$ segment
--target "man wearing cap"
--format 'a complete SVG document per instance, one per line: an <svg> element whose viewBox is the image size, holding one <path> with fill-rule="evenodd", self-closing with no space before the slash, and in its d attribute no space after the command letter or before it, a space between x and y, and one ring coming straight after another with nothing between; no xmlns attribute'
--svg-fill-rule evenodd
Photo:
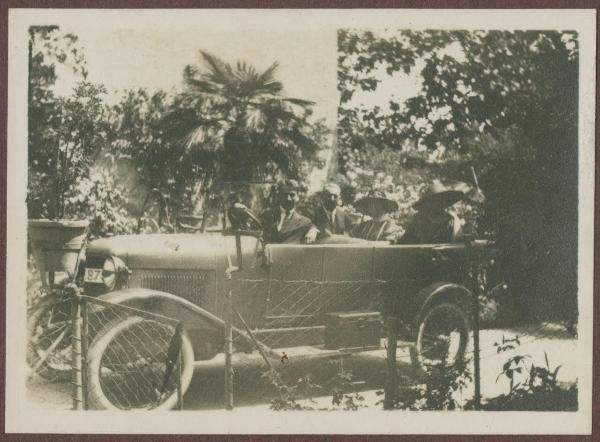
<svg viewBox="0 0 600 442"><path fill-rule="evenodd" d="M307 214L316 227L317 231L311 233L317 233L321 236L342 235L347 235L350 231L352 227L358 221L349 214L346 209L340 206L340 201L341 189L336 183L327 183L323 188L313 207L307 208Z"/></svg>
<svg viewBox="0 0 600 442"><path fill-rule="evenodd" d="M483 195L479 189L472 189L464 182L449 182L444 184L438 180L434 180L420 200L412 206L418 211L406 226L404 235L399 239L398 244L426 244L449 243L460 241L463 236L462 223L456 214L447 210L456 203L466 198L479 202L483 201Z"/></svg>
<svg viewBox="0 0 600 442"><path fill-rule="evenodd" d="M308 234L314 226L310 219L300 214L296 211L296 205L299 199L298 194L300 187L298 183L294 180L286 180L281 182L277 185L275 199L275 207L267 210L261 216L264 238L267 242L278 243L300 243L304 242L309 243L314 242L314 239Z"/></svg>
<svg viewBox="0 0 600 442"><path fill-rule="evenodd" d="M354 205L358 211L369 216L370 218L353 227L351 231L351 236L372 241L387 241L392 242L396 240L400 231L398 226L388 214L398 210L398 206L397 202L387 197L383 191L379 190L373 190L364 197L355 202Z"/></svg>

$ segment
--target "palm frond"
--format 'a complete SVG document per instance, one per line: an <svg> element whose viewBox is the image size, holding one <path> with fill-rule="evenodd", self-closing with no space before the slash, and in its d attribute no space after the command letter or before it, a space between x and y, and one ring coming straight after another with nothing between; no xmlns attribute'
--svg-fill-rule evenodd
<svg viewBox="0 0 600 442"><path fill-rule="evenodd" d="M314 106L315 102L307 100L300 99L294 98L282 98L281 100L288 103L303 107L307 107Z"/></svg>
<svg viewBox="0 0 600 442"><path fill-rule="evenodd" d="M300 152L301 151L307 154L312 154L316 152L320 149L320 146L308 136L299 128L295 127L282 132L282 135L286 137L291 143L300 148Z"/></svg>
<svg viewBox="0 0 600 442"><path fill-rule="evenodd" d="M283 89L283 85L281 82L277 81L270 81L272 82L264 83L259 83L257 87L257 92L264 94L271 94L276 95L280 93Z"/></svg>
<svg viewBox="0 0 600 442"><path fill-rule="evenodd" d="M236 70L233 72L236 78L241 82L256 83L258 78L258 75L256 69L244 61L238 61L236 65Z"/></svg>
<svg viewBox="0 0 600 442"><path fill-rule="evenodd" d="M189 89L195 92L202 94L215 95L219 95L223 89L214 83L194 78L186 78L184 80Z"/></svg>
<svg viewBox="0 0 600 442"><path fill-rule="evenodd" d="M213 138L214 132L213 128L206 126L198 126L189 132L184 141L184 145L185 149L189 149L193 147L204 146L210 146L210 143L206 143Z"/></svg>
<svg viewBox="0 0 600 442"><path fill-rule="evenodd" d="M231 66L217 57L205 51L201 50L200 52L204 60L208 65L208 70L201 75L206 80L225 86L229 85L235 82L235 76Z"/></svg>
<svg viewBox="0 0 600 442"><path fill-rule="evenodd" d="M257 107L251 107L246 113L244 119L244 123L247 129L254 131L262 131L268 123L267 118L268 118L261 108Z"/></svg>
<svg viewBox="0 0 600 442"><path fill-rule="evenodd" d="M258 76L257 81L258 83L265 84L271 83L275 81L274 75L277 70L279 66L279 64L276 60L273 64Z"/></svg>

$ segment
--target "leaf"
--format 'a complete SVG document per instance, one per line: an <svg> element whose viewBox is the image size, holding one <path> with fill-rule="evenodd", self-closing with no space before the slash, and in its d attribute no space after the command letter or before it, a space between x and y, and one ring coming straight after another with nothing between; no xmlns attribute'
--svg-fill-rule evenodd
<svg viewBox="0 0 600 442"><path fill-rule="evenodd" d="M557 366L553 373L553 375L552 375L554 380L556 380L557 376L557 374L559 370L562 366L563 365L558 365L560 366Z"/></svg>

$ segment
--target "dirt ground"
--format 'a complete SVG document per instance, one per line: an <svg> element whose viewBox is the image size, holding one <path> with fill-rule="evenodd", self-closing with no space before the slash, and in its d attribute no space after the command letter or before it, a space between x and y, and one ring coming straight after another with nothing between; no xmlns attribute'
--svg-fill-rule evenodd
<svg viewBox="0 0 600 442"><path fill-rule="evenodd" d="M546 353L551 369L561 365L558 377L561 382L572 383L578 378L577 363L572 357L579 343L562 326L553 324L533 324L515 328L482 330L480 335L481 363L481 388L483 397L493 397L508 391L508 380L498 376L505 361L513 354L529 355L533 363L540 366L546 366ZM382 389L386 372L385 349L381 349L354 355L343 359L308 359L289 353L287 362L281 368L284 379L296 380L309 373L313 382L325 386L317 391L313 398L304 402L314 408L333 408L331 391L326 385L328 380L342 368L353 372L352 380L364 399L360 403L366 408L380 407L381 396L376 393ZM184 398L184 408L189 410L222 409L224 395L222 366L216 358L212 363L197 363L193 380ZM269 408L269 396L260 394L263 390L260 378L260 361L255 364L235 364L236 380L234 387L235 407ZM46 409L71 409L71 385L67 383L49 383L35 376L27 385L28 400L32 407ZM408 385L416 385L420 373L411 367L408 351L399 349L399 366L403 381ZM517 350L498 354L494 344L502 341L503 336L507 338L519 337L520 345ZM472 397L472 390L462 392L465 398Z"/></svg>

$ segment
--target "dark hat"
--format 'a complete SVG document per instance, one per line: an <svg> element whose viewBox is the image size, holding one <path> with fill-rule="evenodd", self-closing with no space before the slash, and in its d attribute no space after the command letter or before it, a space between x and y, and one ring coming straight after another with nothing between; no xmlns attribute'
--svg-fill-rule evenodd
<svg viewBox="0 0 600 442"><path fill-rule="evenodd" d="M293 192L297 192L302 190L301 186L299 184L296 180L290 179L280 181L277 185L277 189L279 193Z"/></svg>
<svg viewBox="0 0 600 442"><path fill-rule="evenodd" d="M387 196L383 191L379 190L372 190L364 197L358 200L354 203L354 207L359 211L364 213L368 211L371 204L379 204L383 206L385 213L395 212L399 207L397 202L387 197Z"/></svg>
<svg viewBox="0 0 600 442"><path fill-rule="evenodd" d="M445 209L451 206L457 202L464 199L469 199L476 202L482 202L484 198L483 194L479 188L474 188L466 183L458 181L448 181L443 183L438 180L434 180L425 192L419 201L412 206L417 210L421 210L427 208L434 208Z"/></svg>

